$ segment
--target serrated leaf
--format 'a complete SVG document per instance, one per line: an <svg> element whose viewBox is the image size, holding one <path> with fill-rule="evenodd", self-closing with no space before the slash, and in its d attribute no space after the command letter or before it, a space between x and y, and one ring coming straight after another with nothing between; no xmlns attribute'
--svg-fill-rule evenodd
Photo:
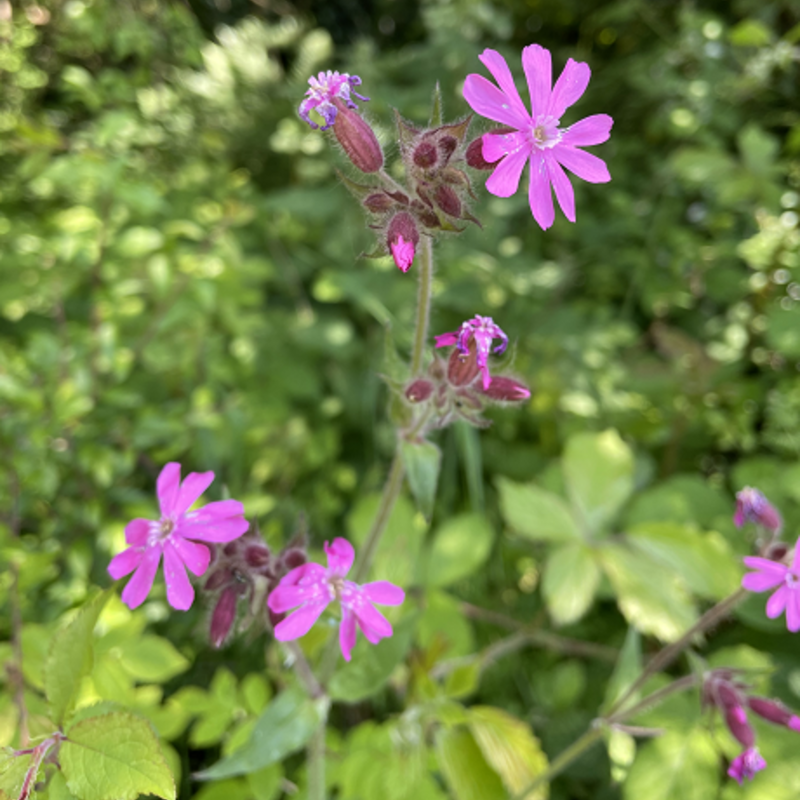
<svg viewBox="0 0 800 800"><path fill-rule="evenodd" d="M480 679L481 666L479 660L473 662L458 666L447 676L444 687L445 694L449 697L456 699L468 696L474 692L478 687Z"/></svg>
<svg viewBox="0 0 800 800"><path fill-rule="evenodd" d="M120 646L120 664L130 676L139 681L150 683L163 683L188 669L190 662L166 639L152 635L145 635L138 639L127 642Z"/></svg>
<svg viewBox="0 0 800 800"><path fill-rule="evenodd" d="M321 723L324 715L323 701L314 701L297 688L290 688L271 701L259 719L248 742L241 749L194 776L199 780L214 780L252 773L279 761L304 746Z"/></svg>
<svg viewBox="0 0 800 800"><path fill-rule="evenodd" d="M43 678L45 693L49 702L53 721L58 725L62 724L75 702L82 678L91 672L93 664L93 632L99 616L109 596L109 591L100 593L81 608L69 623L55 634L44 669Z"/></svg>
<svg viewBox="0 0 800 800"><path fill-rule="evenodd" d="M427 557L426 583L430 586L447 586L474 573L488 559L494 540L494 531L485 517L478 514L461 514L450 518L435 531Z"/></svg>
<svg viewBox="0 0 800 800"><path fill-rule="evenodd" d="M613 521L633 491L634 459L631 451L615 430L608 430L602 433L582 433L572 436L567 442L562 460L562 465L568 493L580 519L584 520L589 530L596 534Z"/></svg>
<svg viewBox="0 0 800 800"><path fill-rule="evenodd" d="M611 709L617 701L641 674L642 668L641 637L639 631L631 625L628 629L623 646L619 654L614 670L606 688L605 697L603 708L604 713ZM638 699L638 692L630 698L632 703Z"/></svg>
<svg viewBox="0 0 800 800"><path fill-rule="evenodd" d="M127 712L115 712L81 720L67 729L66 739L61 745L59 760L69 791L81 800L135 800L141 794L152 794L165 800L174 800L176 793L173 777L162 752L157 738L146 720Z"/></svg>
<svg viewBox="0 0 800 800"><path fill-rule="evenodd" d="M352 660L346 663L334 674L329 683L329 695L334 699L349 702L357 702L367 698L381 690L398 664L403 661L410 646L417 616L407 617L395 626L393 635L373 645L360 636L354 651Z"/></svg>
<svg viewBox="0 0 800 800"><path fill-rule="evenodd" d="M546 541L563 542L579 539L581 534L566 502L560 496L532 484L520 484L503 477L497 477L496 484L499 492L501 512L506 523L513 530L535 541Z"/></svg>
<svg viewBox="0 0 800 800"><path fill-rule="evenodd" d="M582 543L571 543L557 548L548 557L542 581L542 592L549 612L556 625L570 624L581 618L591 606L599 584L601 572L595 554Z"/></svg>
<svg viewBox="0 0 800 800"><path fill-rule="evenodd" d="M680 578L643 554L635 552L620 544L608 543L599 551L601 564L615 591L619 608L627 620L643 633L653 635L664 641L675 641L696 621L697 613Z"/></svg>
<svg viewBox="0 0 800 800"><path fill-rule="evenodd" d="M438 763L447 784L457 800L506 800L507 796L500 779L496 773L488 764L470 731L463 727L441 729L436 736L436 750Z"/></svg>
<svg viewBox="0 0 800 800"><path fill-rule="evenodd" d="M500 777L508 792L513 795L520 793L548 768L548 760L528 725L500 709L488 706L474 706L469 711L469 728L486 761ZM524 795L524 800L545 800L548 795L548 785L544 785Z"/></svg>
<svg viewBox="0 0 800 800"><path fill-rule="evenodd" d="M0 800L17 800L22 789L26 774L33 761L33 755L14 756L12 748L8 747L0 749Z"/></svg>
<svg viewBox="0 0 800 800"><path fill-rule="evenodd" d="M401 450L409 486L421 513L429 522L432 517L441 462L441 450L434 444L427 441L405 441L401 441Z"/></svg>

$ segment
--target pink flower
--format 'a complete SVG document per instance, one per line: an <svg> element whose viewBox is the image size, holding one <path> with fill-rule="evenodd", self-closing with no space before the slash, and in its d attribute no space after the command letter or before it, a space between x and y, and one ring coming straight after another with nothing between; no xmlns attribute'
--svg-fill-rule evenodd
<svg viewBox="0 0 800 800"><path fill-rule="evenodd" d="M779 513L759 490L749 487L745 487L736 494L736 510L733 520L736 527L741 527L747 522L753 522L763 526L773 532L779 531L782 526L782 520Z"/></svg>
<svg viewBox="0 0 800 800"><path fill-rule="evenodd" d="M407 272L413 262L415 254L415 249L413 241L405 241L401 233L395 242L390 245L391 252L396 265L403 273Z"/></svg>
<svg viewBox="0 0 800 800"><path fill-rule="evenodd" d="M386 581L373 582L361 586L345 579L354 561L354 549L348 541L337 537L329 547L327 541L324 546L328 561L328 568L316 563L306 563L290 571L269 595L268 608L277 614L297 609L276 625L274 632L279 641L293 640L306 634L331 602L339 599L342 611L339 635L340 647L345 660L350 661L352 648L356 645L357 625L370 643L374 644L393 633L392 626L372 604L396 606L404 601L405 595L402 589Z"/></svg>
<svg viewBox="0 0 800 800"><path fill-rule="evenodd" d="M134 572L121 595L123 601L132 609L141 605L150 591L162 556L169 605L181 611L190 608L194 599L194 592L186 573L186 567L196 576L204 575L210 560L209 548L198 542L230 542L243 534L250 526L243 516L243 504L234 500L215 501L199 509L188 511L214 479L214 472L190 473L181 484L179 463L171 462L164 467L157 480L157 493L161 514L159 521L136 518L125 527L125 538L130 547L114 557L108 567L109 574L116 580Z"/></svg>
<svg viewBox="0 0 800 800"><path fill-rule="evenodd" d="M738 756L732 761L727 774L742 786L744 778L752 779L756 773L766 768L767 764L756 747L750 747Z"/></svg>
<svg viewBox="0 0 800 800"><path fill-rule="evenodd" d="M501 353L506 349L508 342L508 337L490 317L484 317L477 315L472 319L465 321L457 331L435 336L435 347L457 345L462 356L467 357L470 352L469 346L470 340L474 340L477 348L477 364L482 374L482 383L484 391L488 390L492 380L488 367L488 360L492 338L498 338L502 341L494 348L493 352Z"/></svg>
<svg viewBox="0 0 800 800"><path fill-rule="evenodd" d="M317 124L310 119L309 113L313 108L324 118L326 123L320 130L326 130L334 124L338 111L336 100L342 102L349 108L356 109L357 105L351 99L351 95L362 101L366 101L370 99L355 92L352 88L361 85L360 77L343 73L328 71L319 73L316 78L312 76L308 81L310 87L298 110L299 116L313 128L318 128Z"/></svg>
<svg viewBox="0 0 800 800"><path fill-rule="evenodd" d="M562 167L592 184L611 181L605 162L579 148L606 142L614 121L606 114L590 116L565 129L560 127L562 114L583 95L591 75L588 65L570 59L553 88L550 51L536 44L523 48L522 62L530 94L532 113L523 104L506 61L498 52L488 49L479 57L498 83L499 88L480 75L472 74L467 77L464 86L464 97L476 113L514 129L510 132L484 134L482 157L489 163L499 162L486 184L487 190L498 197L507 197L516 192L524 166L530 161L529 202L534 219L545 230L553 224L555 215L551 189L552 185L561 208L570 221L575 222L575 205L573 188Z"/></svg>
<svg viewBox="0 0 800 800"><path fill-rule="evenodd" d="M766 613L769 618L777 618L785 611L788 631L796 632L800 629L800 540L795 548L791 568L779 562L760 557L745 557L744 562L747 567L757 571L745 574L742 580L743 588L755 592L763 592L778 588L771 596L766 605Z"/></svg>

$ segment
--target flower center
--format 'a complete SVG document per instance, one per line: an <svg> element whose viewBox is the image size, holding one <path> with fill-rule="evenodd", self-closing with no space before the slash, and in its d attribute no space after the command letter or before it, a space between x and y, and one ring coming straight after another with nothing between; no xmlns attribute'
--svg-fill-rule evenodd
<svg viewBox="0 0 800 800"><path fill-rule="evenodd" d="M785 582L786 586L790 589L795 589L800 582L800 578L793 571L787 571L785 578Z"/></svg>
<svg viewBox="0 0 800 800"><path fill-rule="evenodd" d="M333 576L328 578L328 583L329 589L332 594L332 598L341 601L344 588L344 579L339 576Z"/></svg>
<svg viewBox="0 0 800 800"><path fill-rule="evenodd" d="M561 141L562 135L562 131L558 128L559 120L551 116L538 116L532 123L530 131L530 140L532 145L539 149L548 149L553 147Z"/></svg>

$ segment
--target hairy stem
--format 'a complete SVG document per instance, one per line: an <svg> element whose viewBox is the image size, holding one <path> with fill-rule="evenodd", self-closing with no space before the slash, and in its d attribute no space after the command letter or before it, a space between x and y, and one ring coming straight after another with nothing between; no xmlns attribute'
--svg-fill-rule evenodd
<svg viewBox="0 0 800 800"><path fill-rule="evenodd" d="M429 237L423 236L420 241L418 299L414 340L411 362L411 372L414 377L420 372L423 362L428 331L432 293L433 264L432 241Z"/></svg>

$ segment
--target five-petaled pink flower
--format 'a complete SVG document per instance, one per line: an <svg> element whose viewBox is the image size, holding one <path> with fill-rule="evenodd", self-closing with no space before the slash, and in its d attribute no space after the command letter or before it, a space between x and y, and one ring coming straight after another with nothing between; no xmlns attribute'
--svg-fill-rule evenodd
<svg viewBox="0 0 800 800"><path fill-rule="evenodd" d="M185 572L187 568L196 576L204 575L210 560L210 551L202 542L230 542L247 531L249 524L243 517L243 504L233 499L213 502L199 509L189 510L214 479L214 472L189 473L181 484L180 477L181 465L172 461L164 467L157 480L157 493L161 514L159 521L136 518L125 527L125 537L129 547L114 557L108 567L109 574L116 580L134 572L120 597L132 610L142 604L151 589L162 555L164 559L164 572L169 605L181 611L190 608L194 599L194 591Z"/></svg>
<svg viewBox="0 0 800 800"><path fill-rule="evenodd" d="M752 556L743 558L747 567L757 571L745 574L742 580L743 588L755 592L763 592L778 588L771 596L766 605L766 613L769 618L777 618L785 611L788 631L795 632L800 631L800 540L797 541L791 566L765 558Z"/></svg>
<svg viewBox="0 0 800 800"><path fill-rule="evenodd" d="M337 101L349 108L356 109L358 105L351 99L351 95L362 101L368 101L368 98L357 93L353 88L361 84L360 77L336 71L319 72L317 77L312 76L308 81L310 87L298 110L299 116L315 130L319 126L308 116L313 108L324 118L326 123L320 130L326 130L334 124L338 112Z"/></svg>
<svg viewBox="0 0 800 800"><path fill-rule="evenodd" d="M766 768L767 764L756 747L749 747L732 761L728 770L728 775L742 785L744 778L752 779L756 773Z"/></svg>
<svg viewBox="0 0 800 800"><path fill-rule="evenodd" d="M306 563L290 571L269 595L268 606L275 614L297 609L276 625L274 632L277 640L286 641L305 635L332 601L339 600L342 612L339 634L340 647L345 660L350 661L352 649L356 644L357 625L370 643L374 644L393 633L392 625L372 604L396 606L404 601L405 595L402 589L387 581L378 581L361 586L345 578L354 561L354 549L348 541L337 537L329 547L327 541L324 546L328 561L328 568L316 563Z"/></svg>
<svg viewBox="0 0 800 800"><path fill-rule="evenodd" d="M489 372L488 361L492 339L498 338L502 341L491 352L501 353L506 349L508 342L508 337L493 321L491 317L484 317L477 315L472 319L463 322L458 331L442 334L435 337L435 347L457 345L462 356L467 357L469 353L470 339L475 341L477 352L477 363L482 375L482 383L484 391L489 389L492 380Z"/></svg>
<svg viewBox="0 0 800 800"><path fill-rule="evenodd" d="M479 57L498 83L499 88L480 75L472 74L467 77L464 86L464 97L476 113L513 129L509 132L488 133L483 136L483 158L490 163L499 162L486 184L487 190L498 197L507 197L516 193L525 163L530 163L529 202L534 219L545 230L553 224L555 215L551 189L552 185L561 208L570 221L575 222L575 204L573 188L562 167L592 184L611 181L605 162L579 148L604 142L609 138L613 120L609 115L601 114L588 117L567 128L560 128L562 114L583 95L591 75L589 65L569 59L556 84L552 87L551 53L535 43L522 49L522 62L530 94L531 114L521 100L506 60L497 52L488 48Z"/></svg>

